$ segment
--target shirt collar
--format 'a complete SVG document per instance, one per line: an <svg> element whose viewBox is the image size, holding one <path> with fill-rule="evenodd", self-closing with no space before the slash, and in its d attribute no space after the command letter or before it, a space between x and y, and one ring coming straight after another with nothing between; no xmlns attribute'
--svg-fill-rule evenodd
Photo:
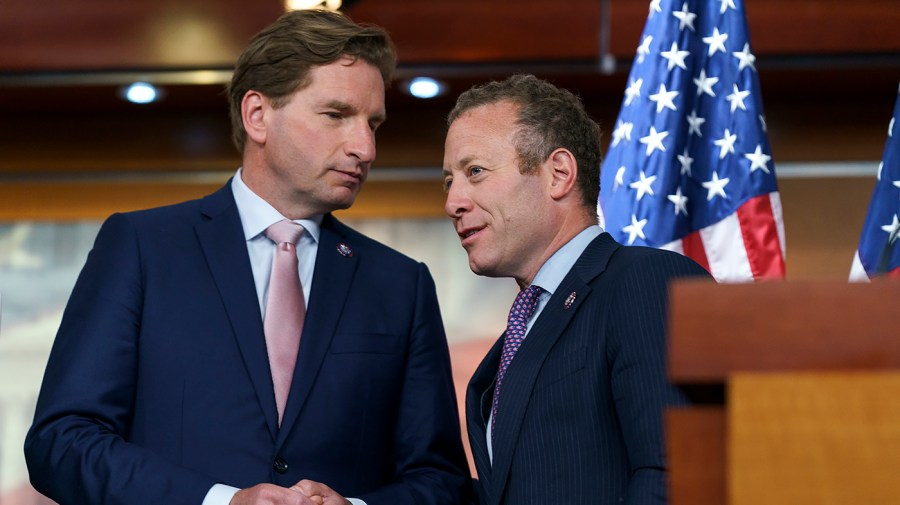
<svg viewBox="0 0 900 505"><path fill-rule="evenodd" d="M263 233L267 228L276 222L287 219L266 201L251 190L242 180L240 167L232 180L231 186L242 224L245 240L251 240ZM324 215L318 214L305 219L297 219L293 221L303 226L309 236L317 243L319 242L320 225Z"/></svg>
<svg viewBox="0 0 900 505"><path fill-rule="evenodd" d="M590 243L594 239L602 233L602 228L597 225L591 225L574 237L551 256L539 270L532 284L536 284L552 295L561 283L564 278Z"/></svg>

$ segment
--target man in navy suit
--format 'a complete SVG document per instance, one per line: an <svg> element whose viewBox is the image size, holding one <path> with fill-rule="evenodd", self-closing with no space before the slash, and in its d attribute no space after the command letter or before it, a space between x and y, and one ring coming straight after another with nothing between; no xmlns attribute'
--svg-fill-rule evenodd
<svg viewBox="0 0 900 505"><path fill-rule="evenodd" d="M686 402L685 395L667 381L664 369L667 284L675 277L709 275L693 261L675 253L647 248L621 246L598 226L596 207L599 189L600 131L575 96L533 76L521 75L463 92L449 116L444 162L447 211L468 255L470 268L479 275L514 278L522 290L511 311L507 330L491 349L469 381L466 400L468 434L479 478L476 489L480 503L490 505L664 503L666 498L664 448L662 428L663 408Z"/></svg>
<svg viewBox="0 0 900 505"><path fill-rule="evenodd" d="M239 59L229 91L235 140L243 155L243 166L225 187L203 199L162 208L111 216L103 225L72 294L49 360L33 425L24 444L30 476L35 488L61 504L359 504L455 504L467 485L468 473L460 438L448 352L432 278L426 267L356 232L336 220L330 212L352 205L375 158L375 131L385 118L384 90L396 62L389 36L379 28L358 26L341 15L323 10L288 13L255 37ZM287 398L277 405L264 332L267 289L276 244L263 233L270 225L288 220L304 227L296 249L306 314Z"/></svg>

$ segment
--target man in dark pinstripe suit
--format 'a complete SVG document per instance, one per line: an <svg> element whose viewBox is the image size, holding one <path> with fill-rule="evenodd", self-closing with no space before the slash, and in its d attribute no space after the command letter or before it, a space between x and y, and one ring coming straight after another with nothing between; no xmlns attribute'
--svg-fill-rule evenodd
<svg viewBox="0 0 900 505"><path fill-rule="evenodd" d="M445 210L451 218L475 273L493 277L513 277L523 291L537 291L536 310L513 327L528 333L518 349L508 342L509 330L494 345L471 378L466 397L468 434L479 478L475 488L481 504L585 504L664 503L666 499L665 464L662 421L664 407L686 403L685 395L666 380L665 369L665 315L668 282L677 277L709 275L699 265L679 254L649 248L621 246L597 225L596 205L599 189L600 131L574 95L532 76L520 75L463 92L451 114L444 156ZM501 367L501 354L514 357L508 367Z"/></svg>

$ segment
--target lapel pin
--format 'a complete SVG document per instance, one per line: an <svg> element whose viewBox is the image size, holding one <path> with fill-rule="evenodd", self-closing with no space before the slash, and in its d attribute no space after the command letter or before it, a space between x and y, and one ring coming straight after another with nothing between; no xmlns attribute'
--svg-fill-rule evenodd
<svg viewBox="0 0 900 505"><path fill-rule="evenodd" d="M347 257L352 257L353 255L353 250L347 245L343 243L339 243L337 246L337 250L342 256Z"/></svg>
<svg viewBox="0 0 900 505"><path fill-rule="evenodd" d="M576 298L576 292L571 292L564 302L564 310L568 310L571 307L574 302Z"/></svg>

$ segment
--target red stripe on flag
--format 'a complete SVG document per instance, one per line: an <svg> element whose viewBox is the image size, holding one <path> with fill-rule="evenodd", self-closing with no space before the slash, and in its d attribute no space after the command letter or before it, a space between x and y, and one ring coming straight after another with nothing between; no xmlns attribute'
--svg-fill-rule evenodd
<svg viewBox="0 0 900 505"><path fill-rule="evenodd" d="M683 254L692 259L709 272L711 273L711 271L706 252L699 231L689 234L682 238Z"/></svg>
<svg viewBox="0 0 900 505"><path fill-rule="evenodd" d="M780 279L785 277L785 265L782 253L776 224L769 195L765 194L748 200L737 211L737 216L741 226L741 230L751 270L755 279Z"/></svg>

